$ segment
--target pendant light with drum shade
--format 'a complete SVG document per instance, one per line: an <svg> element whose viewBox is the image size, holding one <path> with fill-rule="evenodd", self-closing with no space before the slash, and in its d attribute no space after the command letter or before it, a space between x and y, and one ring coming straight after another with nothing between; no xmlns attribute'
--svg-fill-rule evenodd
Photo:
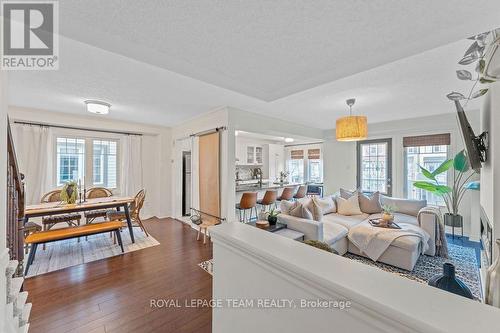
<svg viewBox="0 0 500 333"><path fill-rule="evenodd" d="M337 141L358 141L366 139L368 134L367 125L367 116L352 116L352 107L355 103L355 99L351 98L345 101L349 107L349 116L344 117L337 119L336 124L336 137Z"/></svg>

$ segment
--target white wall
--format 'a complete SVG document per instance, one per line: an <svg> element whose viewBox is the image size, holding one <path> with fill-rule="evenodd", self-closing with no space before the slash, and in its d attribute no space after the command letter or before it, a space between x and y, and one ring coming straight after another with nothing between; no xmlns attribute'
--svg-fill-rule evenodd
<svg viewBox="0 0 500 333"><path fill-rule="evenodd" d="M171 151L171 129L164 127L159 127L106 119L98 116L80 116L43 110L23 108L9 106L9 115L12 121L18 120L44 123L53 125L68 126L72 126L87 129L131 132L143 134L142 147L143 185L147 192L147 196L142 213L144 218L153 216L164 217L171 215L170 197L171 167L170 159ZM87 135L92 132L54 128L54 132L72 132ZM100 133L95 133L95 135L120 138L119 135Z"/></svg>
<svg viewBox="0 0 500 333"><path fill-rule="evenodd" d="M455 112L433 116L386 122L368 124L369 139L392 138L392 166L393 176L392 181L394 197L404 197L404 160L403 137L430 134L451 133L451 140L450 157L464 148ZM341 187L352 189L356 188L357 167L356 162L356 142L337 142L335 138L335 129L324 131L324 169L325 193L334 193ZM470 215L472 196L478 194L471 191L464 198L460 212L464 217L464 234L469 236L471 227L471 217L474 225L478 225L479 217ZM474 130L479 134L479 110L468 110L467 115ZM470 237L474 240L479 240L477 231ZM451 103L449 108L455 108Z"/></svg>
<svg viewBox="0 0 500 333"><path fill-rule="evenodd" d="M498 174L500 165L500 145L498 142L500 135L500 81L490 85L490 90L485 96L484 104L481 110L481 131L488 131L489 135L489 144L488 159L481 170L481 194L480 201L488 218L494 227L494 239L500 239L500 207L499 203L500 193L500 177Z"/></svg>

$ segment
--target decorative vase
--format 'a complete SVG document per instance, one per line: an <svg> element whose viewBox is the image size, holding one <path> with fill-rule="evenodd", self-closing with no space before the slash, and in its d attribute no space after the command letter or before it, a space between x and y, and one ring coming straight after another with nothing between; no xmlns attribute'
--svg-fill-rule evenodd
<svg viewBox="0 0 500 333"><path fill-rule="evenodd" d="M445 225L455 227L459 227L460 229L463 225L463 217L460 215L458 214L446 213L444 215L444 221Z"/></svg>
<svg viewBox="0 0 500 333"><path fill-rule="evenodd" d="M270 225L275 225L277 222L277 216L268 216L268 218L267 219Z"/></svg>
<svg viewBox="0 0 500 333"><path fill-rule="evenodd" d="M455 276L455 266L450 263L445 263L443 266L443 274L434 276L429 280L428 285L459 295L473 300L473 295L467 285Z"/></svg>
<svg viewBox="0 0 500 333"><path fill-rule="evenodd" d="M384 225L388 225L392 223L394 220L394 216L392 214L388 213L383 213L382 216L382 220Z"/></svg>
<svg viewBox="0 0 500 333"><path fill-rule="evenodd" d="M485 298L485 303L500 308L500 239L497 239L496 242L497 252L496 250L497 256L493 264L489 267L487 271L485 287L486 287Z"/></svg>

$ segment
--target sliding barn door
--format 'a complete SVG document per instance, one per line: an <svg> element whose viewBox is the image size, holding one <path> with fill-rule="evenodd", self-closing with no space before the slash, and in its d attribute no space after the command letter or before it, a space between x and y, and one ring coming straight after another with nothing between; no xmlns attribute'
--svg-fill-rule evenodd
<svg viewBox="0 0 500 333"><path fill-rule="evenodd" d="M220 132L218 132L199 136L199 203L200 211L207 213L214 216L220 217L220 136ZM204 221L210 221L217 224L219 220L207 215L203 215Z"/></svg>

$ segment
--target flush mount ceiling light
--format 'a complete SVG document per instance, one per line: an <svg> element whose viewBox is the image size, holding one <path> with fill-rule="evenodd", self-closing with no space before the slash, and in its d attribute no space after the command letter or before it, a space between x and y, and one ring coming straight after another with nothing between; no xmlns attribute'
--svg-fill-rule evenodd
<svg viewBox="0 0 500 333"><path fill-rule="evenodd" d="M289 137L285 138L284 140L286 143L290 143L294 142L294 139L292 138L287 138Z"/></svg>
<svg viewBox="0 0 500 333"><path fill-rule="evenodd" d="M345 101L349 107L349 116L344 117L337 119L336 124L336 139L339 141L356 141L363 140L367 138L367 116L352 116L352 107L355 103L355 99L353 98Z"/></svg>
<svg viewBox="0 0 500 333"><path fill-rule="evenodd" d="M111 106L110 104L105 102L94 100L88 100L84 102L86 105L87 111L92 113L104 115L102 114L108 114Z"/></svg>

